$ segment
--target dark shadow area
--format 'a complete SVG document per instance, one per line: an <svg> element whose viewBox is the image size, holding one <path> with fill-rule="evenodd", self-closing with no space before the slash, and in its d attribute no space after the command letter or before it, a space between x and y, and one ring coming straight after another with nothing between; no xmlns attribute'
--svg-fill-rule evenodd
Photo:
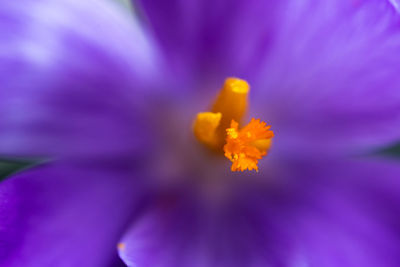
<svg viewBox="0 0 400 267"><path fill-rule="evenodd" d="M31 167L37 164L38 162L34 160L28 160L22 159L24 160L16 159L0 158L0 181L4 180L5 179L11 175L24 169L30 168Z"/></svg>

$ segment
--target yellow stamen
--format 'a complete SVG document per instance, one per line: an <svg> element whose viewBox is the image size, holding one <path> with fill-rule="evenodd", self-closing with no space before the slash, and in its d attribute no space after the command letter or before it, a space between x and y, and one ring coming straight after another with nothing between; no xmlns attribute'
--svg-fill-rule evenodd
<svg viewBox="0 0 400 267"><path fill-rule="evenodd" d="M240 79L234 78L226 78L224 86L220 92L212 108L211 112L219 112L223 114L223 119L221 123L222 128L226 129L230 124L231 120L236 120L234 121L240 122L247 111L248 105L248 95L250 87L246 81Z"/></svg>
<svg viewBox="0 0 400 267"><path fill-rule="evenodd" d="M243 80L235 78L226 78L224 85L216 99L212 107L211 112L206 112L198 113L194 125L194 132L197 139L209 148L213 150L221 150L225 142L225 138L226 134L225 130L229 127L231 120L234 120L240 122L247 111L249 86L247 82Z"/></svg>
<svg viewBox="0 0 400 267"><path fill-rule="evenodd" d="M254 170L258 171L258 160L267 154L271 144L271 139L274 135L269 126L264 122L262 122L253 118L248 125L239 130L239 125L236 121L232 120L230 128L226 129L227 134L226 141L227 142L224 148L225 156L232 161L231 171L235 171Z"/></svg>
<svg viewBox="0 0 400 267"><path fill-rule="evenodd" d="M220 123L221 118L222 114L220 113L204 112L196 114L198 115L195 121L194 128L194 133L196 137L201 143L205 144L210 147L213 147L218 145L218 137L216 134L216 130Z"/></svg>
<svg viewBox="0 0 400 267"><path fill-rule="evenodd" d="M258 171L257 163L259 159L266 155L271 145L271 139L273 136L273 132L269 130L270 126L267 126L266 123L259 120L252 119L248 125L239 130L239 126L248 109L248 95L250 87L246 81L235 78L227 78L211 109L211 112L204 112L198 113L193 127L194 133L198 141L214 151L220 152L224 150L225 156L233 162L231 170L235 171L254 170Z"/></svg>

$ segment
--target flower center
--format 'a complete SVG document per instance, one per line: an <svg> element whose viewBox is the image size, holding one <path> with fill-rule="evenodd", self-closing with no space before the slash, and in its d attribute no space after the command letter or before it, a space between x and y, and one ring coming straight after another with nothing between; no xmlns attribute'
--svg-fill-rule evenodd
<svg viewBox="0 0 400 267"><path fill-rule="evenodd" d="M274 135L270 128L266 123L254 118L245 126L239 129L248 107L248 95L250 87L246 81L235 78L227 78L224 85L212 106L211 111L198 113L194 123L194 133L198 141L213 151L220 152L224 151L224 154L232 163L231 171L235 171L254 170L258 171L258 162L262 157L266 155L271 145L271 140Z"/></svg>

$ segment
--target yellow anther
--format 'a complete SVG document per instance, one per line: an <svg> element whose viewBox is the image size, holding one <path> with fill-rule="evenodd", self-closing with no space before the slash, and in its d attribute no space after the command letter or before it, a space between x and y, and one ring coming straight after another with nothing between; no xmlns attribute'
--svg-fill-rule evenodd
<svg viewBox="0 0 400 267"><path fill-rule="evenodd" d="M248 95L250 88L247 82L243 80L235 78L226 78L224 85L212 107L212 112L219 112L223 114L221 122L221 128L224 136L225 134L224 132L227 127L228 128L232 120L234 120L240 123L247 111L248 105Z"/></svg>
<svg viewBox="0 0 400 267"><path fill-rule="evenodd" d="M219 140L216 134L217 129L220 124L220 122L222 115L221 113L205 112L201 112L203 113L198 113L194 125L194 133L196 137L201 143L205 144L209 147L212 148L218 145Z"/></svg>
<svg viewBox="0 0 400 267"><path fill-rule="evenodd" d="M227 78L223 86L212 107L211 112L206 112L198 113L194 125L194 133L197 139L202 143L213 150L221 150L225 142L226 130L229 127L231 120L241 121L247 110L248 102L247 98L249 90L249 86L246 81L235 78Z"/></svg>
<svg viewBox="0 0 400 267"><path fill-rule="evenodd" d="M257 148L262 151L264 150L266 151L270 149L272 142L272 140L270 139L260 139L262 140L257 140L252 143L252 145L256 147Z"/></svg>
<svg viewBox="0 0 400 267"><path fill-rule="evenodd" d="M227 134L226 141L227 142L224 148L225 156L232 161L231 171L235 171L254 170L258 171L258 160L267 154L268 149L270 148L271 140L274 135L269 126L267 126L265 122L262 122L253 118L248 125L239 130L239 125L236 121L232 120L230 128L226 129Z"/></svg>

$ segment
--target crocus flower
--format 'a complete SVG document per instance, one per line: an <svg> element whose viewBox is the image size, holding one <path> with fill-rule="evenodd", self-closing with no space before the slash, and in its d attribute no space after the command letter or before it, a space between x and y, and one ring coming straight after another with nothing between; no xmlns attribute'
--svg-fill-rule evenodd
<svg viewBox="0 0 400 267"><path fill-rule="evenodd" d="M400 236L398 212L400 208L400 166L397 161L374 153L400 139L400 24L397 1L371 0L224 0L140 1L134 5L139 16L133 16L115 3L103 0L20 0L0 2L0 152L2 156L40 159L42 164L14 175L0 184L0 266L138 266L165 267L358 266L400 266Z"/></svg>

